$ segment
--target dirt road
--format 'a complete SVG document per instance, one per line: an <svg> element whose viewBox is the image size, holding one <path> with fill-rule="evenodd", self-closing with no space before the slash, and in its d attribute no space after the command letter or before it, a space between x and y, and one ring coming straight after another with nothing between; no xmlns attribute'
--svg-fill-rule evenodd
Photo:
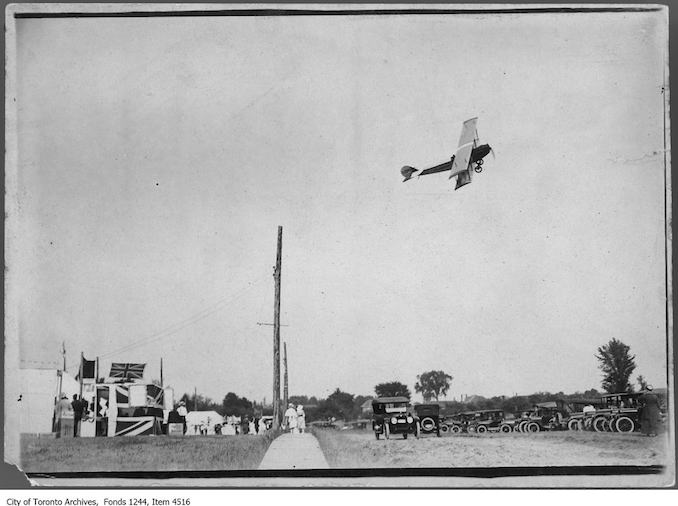
<svg viewBox="0 0 678 506"><path fill-rule="evenodd" d="M287 433L280 436L273 441L267 451L258 469L326 469L329 467L324 455L317 440L313 435L308 433L300 434L293 434Z"/></svg>

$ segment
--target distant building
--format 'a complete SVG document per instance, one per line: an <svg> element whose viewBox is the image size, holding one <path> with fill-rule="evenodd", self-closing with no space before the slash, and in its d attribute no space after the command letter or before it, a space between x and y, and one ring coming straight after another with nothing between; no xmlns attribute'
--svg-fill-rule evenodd
<svg viewBox="0 0 678 506"><path fill-rule="evenodd" d="M361 408L361 416L370 416L373 414L372 405L372 398L365 400L365 402L360 406Z"/></svg>

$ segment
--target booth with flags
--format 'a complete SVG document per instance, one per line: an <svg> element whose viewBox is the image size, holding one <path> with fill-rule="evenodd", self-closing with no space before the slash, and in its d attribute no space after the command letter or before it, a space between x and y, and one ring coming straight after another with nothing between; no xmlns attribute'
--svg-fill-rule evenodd
<svg viewBox="0 0 678 506"><path fill-rule="evenodd" d="M113 363L106 381L97 381L93 361L86 361L83 356L81 368L82 397L88 404L87 415L81 425L81 433L82 437L105 436L114 436L155 435L162 434L162 429L165 404L165 392L161 386L143 381L145 364L129 363Z"/></svg>

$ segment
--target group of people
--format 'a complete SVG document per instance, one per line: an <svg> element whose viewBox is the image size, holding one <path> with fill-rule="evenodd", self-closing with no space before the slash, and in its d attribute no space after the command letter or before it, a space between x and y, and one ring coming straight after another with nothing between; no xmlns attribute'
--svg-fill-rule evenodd
<svg viewBox="0 0 678 506"><path fill-rule="evenodd" d="M54 417L54 424L57 437L68 436L70 435L72 424L72 433L73 437L79 437L82 419L87 416L90 410L88 402L80 398L76 393L72 397L72 401L69 401L67 395L63 394L55 406Z"/></svg>
<svg viewBox="0 0 678 506"><path fill-rule="evenodd" d="M294 434L300 433L304 433L306 425L305 420L305 414L302 404L295 407L293 403L289 403L288 408L285 413L285 429Z"/></svg>

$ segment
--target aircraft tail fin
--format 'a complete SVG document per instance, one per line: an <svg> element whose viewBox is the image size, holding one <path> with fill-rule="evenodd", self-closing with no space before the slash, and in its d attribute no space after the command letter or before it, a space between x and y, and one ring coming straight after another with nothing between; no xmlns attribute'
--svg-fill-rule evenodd
<svg viewBox="0 0 678 506"><path fill-rule="evenodd" d="M404 166L401 170L401 174L405 179L402 181L405 182L411 179L414 173L415 173L419 171L413 167L408 166Z"/></svg>

